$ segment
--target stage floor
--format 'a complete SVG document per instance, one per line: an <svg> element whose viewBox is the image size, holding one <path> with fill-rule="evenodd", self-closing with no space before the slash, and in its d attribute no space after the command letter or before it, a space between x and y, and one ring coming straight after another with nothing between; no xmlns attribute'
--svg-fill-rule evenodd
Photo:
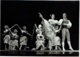
<svg viewBox="0 0 80 57"><path fill-rule="evenodd" d="M52 51L46 50L41 50L43 51L37 50L29 50L23 51L25 50L18 51L6 50L0 50L0 55L3 56L79 56L79 50L70 51L70 50L63 51L61 50L50 50Z"/></svg>

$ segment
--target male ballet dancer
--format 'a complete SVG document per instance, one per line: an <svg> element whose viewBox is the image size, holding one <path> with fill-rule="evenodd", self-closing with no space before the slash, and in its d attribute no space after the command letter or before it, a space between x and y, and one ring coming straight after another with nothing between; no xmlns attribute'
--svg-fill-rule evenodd
<svg viewBox="0 0 80 57"><path fill-rule="evenodd" d="M71 28L72 24L70 21L70 20L67 19L67 14L65 13L63 13L63 18L59 20L58 24L61 25L62 25L62 48L64 52L65 50L65 46L64 48L65 44L65 42L64 44L65 39L67 39L67 43L68 43L70 51L71 50L73 50L72 45L71 47L70 36L69 28Z"/></svg>

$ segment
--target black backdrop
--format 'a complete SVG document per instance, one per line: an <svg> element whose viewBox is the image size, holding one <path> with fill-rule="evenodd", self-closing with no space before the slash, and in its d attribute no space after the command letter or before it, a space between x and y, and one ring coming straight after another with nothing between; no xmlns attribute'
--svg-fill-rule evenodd
<svg viewBox="0 0 80 57"><path fill-rule="evenodd" d="M64 2L60 1L47 1L49 2L45 1L46 2L38 1L40 2L36 1L32 1L34 2L28 1L10 1L12 2L8 1L2 1L1 4L1 33L3 33L5 23L6 24L10 26L8 27L10 27L15 24L19 24L21 27L25 25L27 26L27 28L28 32L32 34L33 26L34 28L34 23L38 24L37 25L42 22L41 21L41 20L38 15L38 12L41 12L43 14L44 18L48 20L50 18L50 14L54 13L57 20L60 20L58 19L62 18L62 15L65 11L67 14L68 19L70 19L70 22L71 20L73 26L70 28L71 37L71 41L73 48L73 49L78 50L79 48L78 49L79 45L79 2L77 1L70 1L72 2L68 1ZM29 42L29 46L34 47L35 44L34 41L30 40ZM1 39L1 44L2 44L1 46L3 50L3 36ZM68 45L66 45L66 49L68 49ZM61 38L61 33L59 35ZM35 37L32 38L35 40ZM28 38L31 39L31 37ZM20 32L19 33L20 35Z"/></svg>

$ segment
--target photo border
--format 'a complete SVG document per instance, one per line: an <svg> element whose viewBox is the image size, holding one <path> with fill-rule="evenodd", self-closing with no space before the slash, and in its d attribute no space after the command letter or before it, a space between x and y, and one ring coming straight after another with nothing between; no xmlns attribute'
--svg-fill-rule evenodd
<svg viewBox="0 0 80 57"><path fill-rule="evenodd" d="M0 0L0 31L1 31L1 1L79 1L79 30L80 28L80 0ZM79 56L1 56L0 54L0 57L79 57L80 55L80 44L79 46ZM80 43L80 29L79 31L79 45ZM0 42L0 50L1 48L1 41ZM1 32L0 32L0 36L1 36ZM1 38L0 39L1 40Z"/></svg>

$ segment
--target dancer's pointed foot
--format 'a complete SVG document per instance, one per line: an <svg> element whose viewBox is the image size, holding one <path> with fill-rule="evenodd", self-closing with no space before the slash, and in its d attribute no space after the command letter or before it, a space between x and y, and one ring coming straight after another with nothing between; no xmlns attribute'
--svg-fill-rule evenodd
<svg viewBox="0 0 80 57"><path fill-rule="evenodd" d="M74 51L73 48L70 48L71 51Z"/></svg>
<svg viewBox="0 0 80 57"><path fill-rule="evenodd" d="M65 51L64 47L63 50L64 51Z"/></svg>

